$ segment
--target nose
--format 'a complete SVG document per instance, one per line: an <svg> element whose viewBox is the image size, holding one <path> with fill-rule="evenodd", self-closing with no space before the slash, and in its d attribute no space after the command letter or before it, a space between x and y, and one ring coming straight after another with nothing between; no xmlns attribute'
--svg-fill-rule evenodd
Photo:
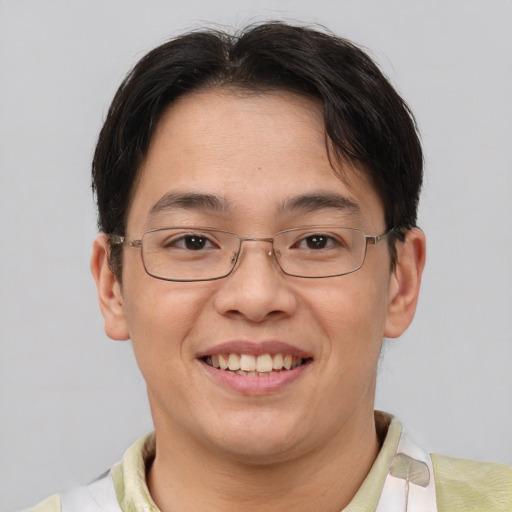
<svg viewBox="0 0 512 512"><path fill-rule="evenodd" d="M276 261L272 250L271 239L246 239L243 244L243 248L233 272L227 277L219 282L219 288L215 296L215 307L218 312L223 315L242 317L252 322L258 322L292 316L297 306L297 299L290 282L290 278L283 273Z"/></svg>

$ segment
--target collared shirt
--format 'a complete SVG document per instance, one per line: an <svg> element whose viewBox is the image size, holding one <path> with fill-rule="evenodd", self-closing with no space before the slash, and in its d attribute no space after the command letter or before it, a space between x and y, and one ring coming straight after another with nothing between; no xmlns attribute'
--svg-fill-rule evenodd
<svg viewBox="0 0 512 512"><path fill-rule="evenodd" d="M432 454L425 454L404 436L401 423L396 419L384 413L376 412L376 427L385 439L373 466L355 496L342 512L403 511L407 505L409 511L434 512L436 505L438 512L512 512L512 468L500 464L484 463ZM155 456L155 435L151 433L141 438L127 450L121 462L113 466L108 475L94 484L74 490L64 497L54 495L27 512L84 512L160 512L150 495L146 481L146 466ZM408 467L414 465L412 473L408 468L407 481L403 475L404 467ZM92 506L87 509L81 507L85 500L91 500ZM111 508L102 507L102 502L111 504Z"/></svg>

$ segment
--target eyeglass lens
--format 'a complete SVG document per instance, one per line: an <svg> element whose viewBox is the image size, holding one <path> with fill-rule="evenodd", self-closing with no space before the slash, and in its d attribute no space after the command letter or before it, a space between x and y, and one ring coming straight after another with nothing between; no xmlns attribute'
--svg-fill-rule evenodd
<svg viewBox="0 0 512 512"><path fill-rule="evenodd" d="M233 269L240 255L242 244L248 240L226 231L192 227L158 229L145 233L142 240L142 255L145 268L149 274L160 279L188 281L217 279L228 275ZM326 277L346 274L359 269L365 259L366 245L366 236L362 231L350 228L328 227L315 227L313 228L295 228L275 234L272 242L273 254L281 269L287 274L299 277ZM248 239L256 242L260 239Z"/></svg>

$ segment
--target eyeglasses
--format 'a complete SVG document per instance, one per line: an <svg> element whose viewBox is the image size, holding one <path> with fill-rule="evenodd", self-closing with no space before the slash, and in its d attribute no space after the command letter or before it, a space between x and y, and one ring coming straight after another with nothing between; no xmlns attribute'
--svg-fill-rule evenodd
<svg viewBox="0 0 512 512"><path fill-rule="evenodd" d="M259 238L243 237L231 232L215 229L189 226L156 229L145 232L140 240L129 240L116 234L109 237L114 245L124 244L132 248L140 248L144 267L149 275L158 279L183 282L216 280L228 276L235 268L242 255L243 242L264 242L270 244L268 255L273 257L283 272L290 276L305 278L328 278L353 273L361 268L365 260L368 244L376 244L390 235L393 229L381 235L366 235L362 230L342 227L320 226L294 228L279 232L270 238Z"/></svg>

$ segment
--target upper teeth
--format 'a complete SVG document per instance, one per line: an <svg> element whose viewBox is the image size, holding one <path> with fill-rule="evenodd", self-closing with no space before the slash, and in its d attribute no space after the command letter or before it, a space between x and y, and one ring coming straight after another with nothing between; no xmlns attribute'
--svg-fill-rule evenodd
<svg viewBox="0 0 512 512"><path fill-rule="evenodd" d="M295 357L289 354L265 354L257 356L249 354L243 354L231 353L229 354L221 354L209 356L205 359L206 363L223 370L265 373L271 372L274 370L289 370L302 364L303 360L299 357Z"/></svg>

